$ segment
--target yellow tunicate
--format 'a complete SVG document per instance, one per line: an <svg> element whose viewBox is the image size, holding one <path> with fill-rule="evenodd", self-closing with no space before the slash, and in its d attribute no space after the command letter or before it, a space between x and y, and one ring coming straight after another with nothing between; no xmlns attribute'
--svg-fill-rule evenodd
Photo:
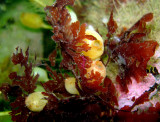
<svg viewBox="0 0 160 122"><path fill-rule="evenodd" d="M20 17L20 20L23 25L28 27L31 28L35 29L44 28L49 29L52 27L44 23L42 18L37 14L33 13L22 13Z"/></svg>
<svg viewBox="0 0 160 122"><path fill-rule="evenodd" d="M92 48L91 49L87 51L88 52L82 51L83 56L84 55L87 56L93 60L98 60L103 53L104 51L104 43L102 38L96 31L90 30L86 30L85 34L87 35L91 35L97 39L95 40L84 39L84 41L88 44L90 44L88 45Z"/></svg>
<svg viewBox="0 0 160 122"><path fill-rule="evenodd" d="M101 61L93 61L90 68L87 69L87 74L85 75L88 79L92 71L92 69L94 73L99 72L104 79L106 76L106 69L104 65ZM90 82L95 82L93 81L87 81Z"/></svg>
<svg viewBox="0 0 160 122"><path fill-rule="evenodd" d="M78 90L77 90L76 86L75 82L76 84L76 79L73 77L70 77L66 78L64 82L65 82L65 85L66 91L70 93L71 94L79 94Z"/></svg>
<svg viewBox="0 0 160 122"><path fill-rule="evenodd" d="M45 96L40 92L33 92L35 93L31 93L25 100L25 104L27 107L29 109L34 112L38 112L42 111L45 106L47 103L48 102L45 97L47 96Z"/></svg>

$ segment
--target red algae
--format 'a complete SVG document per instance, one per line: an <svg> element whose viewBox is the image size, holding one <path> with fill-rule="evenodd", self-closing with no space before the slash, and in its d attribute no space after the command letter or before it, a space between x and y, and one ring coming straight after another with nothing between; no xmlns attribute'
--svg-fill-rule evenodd
<svg viewBox="0 0 160 122"><path fill-rule="evenodd" d="M26 50L25 55L24 57L22 50L22 48L18 54L18 47L17 49L17 53L14 53L12 57L12 61L15 65L20 64L22 68L23 65L25 68L24 72L25 74L24 76L20 76L16 74L18 73L14 72L9 75L9 77L12 81L12 85L17 85L19 86L28 93L32 93L36 87L36 85L35 84L38 79L39 75L37 74L34 78L32 74L31 75L32 71L32 63L28 63L29 54L28 50L29 52L29 48Z"/></svg>
<svg viewBox="0 0 160 122"><path fill-rule="evenodd" d="M142 80L147 74L146 70L148 61L149 61L152 56L154 55L156 47L158 46L158 43L155 41L150 40L150 41L145 40L141 37L145 37L148 33L148 31L146 27L146 22L148 22L152 20L153 18L153 14L151 13L146 14L129 29L124 32L123 33L119 38L121 42L117 42L113 43L115 41L110 38L111 36L115 36L115 32L117 27L115 23L117 23L113 20L113 16L111 12L111 16L110 19L108 23L108 29L109 33L111 33L107 41L109 46L108 46L112 53L110 54L115 61L116 62L117 62L120 67L119 72L120 72L118 76L117 77L117 81L121 86L121 90L125 92L128 92L127 84L131 83L131 77L134 77L136 80L138 82L143 81ZM113 33L111 29L110 29L113 25L114 31L113 29ZM132 31L137 31L133 33L132 32Z"/></svg>

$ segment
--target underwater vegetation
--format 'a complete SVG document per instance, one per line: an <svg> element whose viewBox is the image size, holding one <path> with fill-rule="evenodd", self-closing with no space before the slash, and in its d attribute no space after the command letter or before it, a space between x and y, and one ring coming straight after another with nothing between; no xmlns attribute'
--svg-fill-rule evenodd
<svg viewBox="0 0 160 122"><path fill-rule="evenodd" d="M133 122L134 121L160 121L160 116L159 85L160 81L159 77L160 69L158 60L160 56L159 47L159 43L155 40L150 38L150 33L152 33L152 25L148 26L154 19L154 14L151 12L143 14L141 18L137 19L133 25L129 27L119 27L118 22L114 18L114 10L110 10L110 14L108 21L103 25L106 29L105 39L103 39L100 32L87 28L87 24L82 24L78 21L73 21L69 9L65 6L73 6L75 0L56 0L53 5L47 6L45 8L46 14L46 19L50 25L45 23L46 27L42 24L42 19L37 19L36 23L41 23L42 26L32 26L32 19L33 16L39 18L39 16L32 13L23 14L21 21L25 23L24 25L33 28L47 27L52 29L53 34L51 38L56 44L55 48L48 57L49 62L42 62L36 65L34 62L29 60L30 48L28 47L25 51L18 47L16 49L11 58L13 64L21 67L21 73L14 71L9 74L9 79L13 82L9 83L3 83L0 88L0 90L5 100L9 102L11 107L11 111L10 113L12 121L19 122L49 122L54 121L71 122L69 121L80 122L119 121ZM39 72L34 71L36 66L43 65L46 70L36 68ZM30 16L31 19L27 22L24 16ZM60 58L60 63L57 63L57 58ZM38 87L42 88L37 90Z"/></svg>
<svg viewBox="0 0 160 122"><path fill-rule="evenodd" d="M10 82L10 80L8 76L10 72L15 71L20 72L19 68L14 66L10 60L11 55L17 46L21 47L25 51L29 45L30 49L30 58L34 60L35 53L37 57L37 62L40 62L41 59L47 60L49 59L45 59L54 48L56 46L54 42L53 41L52 42L50 37L52 33L49 31L53 28L45 21L45 13L44 8L46 5L52 5L54 1L55 0L22 0L24 1L18 0L1 0L0 3L0 59L1 57L0 66L0 85L4 82ZM77 20L76 15L71 7L67 7L72 17L72 21L76 21Z"/></svg>

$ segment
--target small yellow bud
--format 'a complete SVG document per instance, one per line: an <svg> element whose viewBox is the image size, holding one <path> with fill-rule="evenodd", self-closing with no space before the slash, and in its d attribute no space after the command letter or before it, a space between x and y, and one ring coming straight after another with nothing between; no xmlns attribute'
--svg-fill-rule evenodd
<svg viewBox="0 0 160 122"><path fill-rule="evenodd" d="M88 44L90 44L88 45L92 48L86 52L84 51L81 53L84 54L86 56L87 56L93 60L95 60L99 59L102 54L103 54L104 50L104 43L102 38L96 31L90 30L86 30L85 34L87 35L91 35L95 37L97 39L95 40L84 39L84 41Z"/></svg>
<svg viewBox="0 0 160 122"><path fill-rule="evenodd" d="M65 82L65 85L66 91L70 93L71 94L79 94L79 93L76 87L76 83L75 85L76 79L73 77L69 77L67 78L66 78L64 82Z"/></svg>
<svg viewBox="0 0 160 122"><path fill-rule="evenodd" d="M25 103L28 109L29 109L34 112L38 112L42 111L45 106L46 105L48 101L45 99L48 97L44 96L41 92L33 92L35 93L31 93L25 100Z"/></svg>

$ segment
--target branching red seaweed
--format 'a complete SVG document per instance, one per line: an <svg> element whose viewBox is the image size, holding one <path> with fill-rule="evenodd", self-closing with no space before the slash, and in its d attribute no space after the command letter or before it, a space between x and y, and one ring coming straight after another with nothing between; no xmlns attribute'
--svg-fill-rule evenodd
<svg viewBox="0 0 160 122"><path fill-rule="evenodd" d="M86 68L89 68L92 62L89 58L81 54L80 52L84 51L88 51L90 48L88 44L83 40L86 38L92 40L96 39L94 37L89 35L85 35L86 25L87 24L82 24L80 27L80 23L79 21L72 23L71 22L71 18L68 12L65 7L66 6L58 3L60 2L58 2L53 6L48 6L47 5L46 10L48 10L47 21L52 25L54 34L52 37L53 40L56 41L59 46L60 46L63 59L60 66L68 70L71 70L72 72L75 76L77 81L81 81L82 88L83 88L86 78L84 77L87 71L86 72ZM98 81L99 83L100 79L96 79L98 74L92 73L90 77ZM96 91L100 85L95 83L97 86L97 87ZM92 85L85 84L85 85L91 88L90 86ZM85 92L84 88L83 91Z"/></svg>
<svg viewBox="0 0 160 122"><path fill-rule="evenodd" d="M34 77L32 74L32 63L28 63L29 54L28 50L29 52L29 48L26 50L25 55L25 56L23 55L22 50L22 48L18 54L18 49L17 47L17 52L13 54L12 59L12 61L15 65L20 64L20 65L25 67L25 72L24 70L25 75L23 76L16 75L18 74L16 72L10 73L9 77L12 81L12 85L17 85L21 87L22 89L28 93L32 93L36 87L36 82L39 76L38 74Z"/></svg>
<svg viewBox="0 0 160 122"><path fill-rule="evenodd" d="M117 27L115 21L113 20L113 16L111 12L111 16L110 19L108 23L109 38L108 41L107 40L109 46L108 47L111 51L111 57L118 63L120 68L119 72L119 76L117 76L117 81L121 86L121 90L125 92L128 92L127 84L131 83L131 77L134 77L138 83L139 82L142 81L145 75L146 76L147 75L146 68L147 68L147 64L151 57L154 55L156 47L158 46L158 43L156 41L150 40L145 40L143 39L149 32L146 27L146 22L148 22L152 20L153 16L153 14L151 13L146 14L129 29L122 34L120 34L121 36L116 38L120 38L118 39L121 41L117 42L109 37L113 37L115 36L114 32L115 32ZM111 30L110 28L113 26L113 27Z"/></svg>

